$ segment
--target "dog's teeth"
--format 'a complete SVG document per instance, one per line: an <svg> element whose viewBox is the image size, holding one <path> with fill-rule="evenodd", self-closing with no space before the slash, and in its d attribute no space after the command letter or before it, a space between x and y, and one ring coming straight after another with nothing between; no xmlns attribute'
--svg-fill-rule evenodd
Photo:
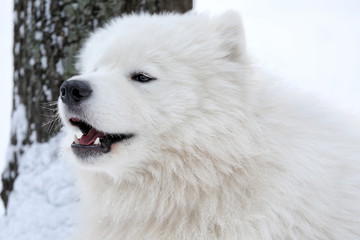
<svg viewBox="0 0 360 240"><path fill-rule="evenodd" d="M97 137L94 143L95 144L99 144L100 142L100 141L99 137Z"/></svg>
<svg viewBox="0 0 360 240"><path fill-rule="evenodd" d="M75 144L80 144L78 139L76 135L74 135L74 140Z"/></svg>

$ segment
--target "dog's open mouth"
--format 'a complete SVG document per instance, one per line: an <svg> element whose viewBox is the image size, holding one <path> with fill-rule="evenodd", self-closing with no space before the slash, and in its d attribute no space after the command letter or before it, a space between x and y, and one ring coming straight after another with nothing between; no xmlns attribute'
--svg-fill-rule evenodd
<svg viewBox="0 0 360 240"><path fill-rule="evenodd" d="M111 149L111 145L115 144L115 143L123 141L133 137L133 134L109 134L99 131L93 127L89 124L77 118L71 118L70 121L71 124L79 128L83 135L79 139L75 134L74 140L71 146L75 154L79 157L96 156L103 153L108 153Z"/></svg>

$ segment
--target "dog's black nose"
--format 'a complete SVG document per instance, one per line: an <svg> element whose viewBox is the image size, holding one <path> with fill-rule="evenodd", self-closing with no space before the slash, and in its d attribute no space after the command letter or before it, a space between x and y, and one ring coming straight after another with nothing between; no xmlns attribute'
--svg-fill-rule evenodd
<svg viewBox="0 0 360 240"><path fill-rule="evenodd" d="M69 80L71 81L66 81L61 85L60 90L60 95L61 99L65 104L70 105L75 105L80 103L89 97L92 91L89 85L88 84L78 80Z"/></svg>

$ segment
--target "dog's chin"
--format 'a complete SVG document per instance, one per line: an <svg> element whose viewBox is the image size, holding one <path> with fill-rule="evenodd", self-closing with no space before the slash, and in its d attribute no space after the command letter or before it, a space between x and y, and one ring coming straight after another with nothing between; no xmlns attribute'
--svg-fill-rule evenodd
<svg viewBox="0 0 360 240"><path fill-rule="evenodd" d="M113 181L117 182L125 180L128 181L134 181L137 175L147 171L145 167L148 160L146 150L142 151L136 151L140 143L142 146L142 141L133 142L129 141L127 142L119 142L112 145L110 151L105 153L99 153L97 149L94 154L92 147L83 151L85 153L81 153L74 151L74 147L67 144L62 147L65 147L64 151L67 157L77 169L80 172L84 174L91 174L95 173L99 176L106 176Z"/></svg>

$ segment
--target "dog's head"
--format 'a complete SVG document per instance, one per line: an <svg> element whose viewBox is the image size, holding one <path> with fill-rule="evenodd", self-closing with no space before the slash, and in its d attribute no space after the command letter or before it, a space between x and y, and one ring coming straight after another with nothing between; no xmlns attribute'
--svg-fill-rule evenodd
<svg viewBox="0 0 360 240"><path fill-rule="evenodd" d="M80 53L78 66L80 74L64 82L60 90L59 113L68 135L64 148L81 167L102 171L118 176L121 171L138 168L140 162L155 157L154 153L162 148L164 144L172 144L165 136L173 136L174 140L191 141L189 136L194 132L202 132L198 129L191 129L190 123L202 119L206 125L205 113L221 111L221 107L217 106L217 98L230 94L227 87L238 73L238 69L245 60L244 40L240 17L235 13L230 12L212 20L208 16L191 14L183 15L132 15L115 19L106 26L92 34L85 43ZM224 78L231 79L224 83Z"/></svg>

